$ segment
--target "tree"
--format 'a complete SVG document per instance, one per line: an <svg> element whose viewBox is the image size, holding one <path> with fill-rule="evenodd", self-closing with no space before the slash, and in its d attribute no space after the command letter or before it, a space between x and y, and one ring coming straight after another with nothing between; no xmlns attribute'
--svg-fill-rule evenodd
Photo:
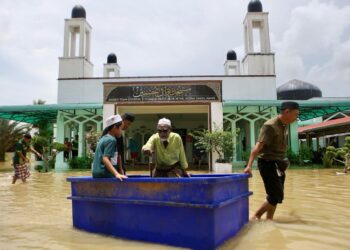
<svg viewBox="0 0 350 250"><path fill-rule="evenodd" d="M36 99L38 100L33 100L33 105L43 105L47 102L46 101L41 99Z"/></svg>
<svg viewBox="0 0 350 250"><path fill-rule="evenodd" d="M13 148L17 141L22 138L25 133L29 131L29 125L27 124L23 124L18 122L2 119L0 119L0 160L1 162L5 161L5 153L12 148Z"/></svg>
<svg viewBox="0 0 350 250"><path fill-rule="evenodd" d="M331 167L333 164L335 160L343 165L344 165L344 170L345 172L349 171L350 167L350 136L345 137L345 142L342 148L336 148L332 146L328 146L325 153L323 157L324 165L327 167Z"/></svg>

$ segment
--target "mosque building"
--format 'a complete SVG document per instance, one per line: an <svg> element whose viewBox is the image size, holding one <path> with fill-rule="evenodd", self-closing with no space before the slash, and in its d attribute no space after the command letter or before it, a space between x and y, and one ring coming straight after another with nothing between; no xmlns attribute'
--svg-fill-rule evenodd
<svg viewBox="0 0 350 250"><path fill-rule="evenodd" d="M55 111L53 120L56 124L56 141L63 142L65 137L74 138L77 134L79 139L78 155L84 157L87 145L84 139L88 131L102 131L104 119L114 114L133 113L137 119L126 133L126 138L134 138L140 148L155 130L158 119L166 117L172 121L173 130L182 136L188 161L192 163L192 157L194 145L190 133L199 129L208 129L223 128L234 133L239 128L238 136L234 138L235 149L232 157L234 164L244 161L247 153L255 145L259 131L265 121L277 115L281 100L293 99L306 100L301 102L302 112L301 119L306 120L329 113L333 113L350 108L350 101L338 105L320 100L308 99L322 96L321 91L315 86L293 81L281 86L276 90L275 56L271 48L270 42L268 13L263 10L262 3L258 0L251 0L248 5L246 15L243 22L245 55L240 61L233 49L227 52L222 75L162 76L123 76L120 71L120 63L114 52L107 55L106 62L103 66L103 76L94 76L93 71L94 65L91 60L91 47L92 27L88 21L86 10L80 5L74 6L70 18L65 19L63 53L59 60L57 105L45 105L47 110ZM299 148L297 122L290 126L289 134L290 146L293 151L297 152ZM68 168L63 158L63 153L56 156L56 168ZM216 158L213 152L207 157L210 166ZM144 157L140 152L138 162L147 163ZM318 113L314 110L324 110ZM339 108L333 110L333 106Z"/></svg>

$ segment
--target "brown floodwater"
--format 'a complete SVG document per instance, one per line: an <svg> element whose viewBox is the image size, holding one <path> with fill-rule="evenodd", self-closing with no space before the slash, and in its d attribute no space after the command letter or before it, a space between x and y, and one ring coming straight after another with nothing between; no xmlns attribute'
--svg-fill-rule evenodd
<svg viewBox="0 0 350 250"><path fill-rule="evenodd" d="M350 175L336 175L336 169L328 169L326 170L289 170L287 174L284 203L278 207L273 222L266 221L250 222L241 230L237 236L224 243L219 249L345 249L350 249ZM16 182L15 186L11 184L12 168L8 163L0 165L0 249L158 249L178 249L173 247L134 241L94 234L74 229L72 225L71 210L71 202L65 198L70 195L70 185L66 181L67 176L89 175L89 172L41 173L33 172L27 183ZM254 170L253 177L250 181L250 189L255 193L250 199L250 215L254 212L265 198L264 188L258 172Z"/></svg>

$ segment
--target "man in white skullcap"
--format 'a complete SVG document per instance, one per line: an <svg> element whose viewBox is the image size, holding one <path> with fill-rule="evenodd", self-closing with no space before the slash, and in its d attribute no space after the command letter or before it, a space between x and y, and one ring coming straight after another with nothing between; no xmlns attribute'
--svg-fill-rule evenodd
<svg viewBox="0 0 350 250"><path fill-rule="evenodd" d="M159 120L157 127L158 133L153 134L142 148L142 151L147 154L155 153L155 161L156 167L153 173L153 177L190 177L186 170L188 166L182 140L179 134L171 132L171 120L164 118Z"/></svg>

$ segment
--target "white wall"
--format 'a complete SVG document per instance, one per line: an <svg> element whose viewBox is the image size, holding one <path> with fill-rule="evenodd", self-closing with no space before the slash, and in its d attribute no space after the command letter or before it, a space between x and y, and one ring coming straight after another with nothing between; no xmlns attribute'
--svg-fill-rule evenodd
<svg viewBox="0 0 350 250"><path fill-rule="evenodd" d="M58 96L57 103L103 103L103 85L101 79L70 79L68 80L58 80Z"/></svg>
<svg viewBox="0 0 350 250"><path fill-rule="evenodd" d="M277 100L276 87L276 78L272 76L264 77L259 76L255 77L241 77L235 76L237 77L231 77L223 78L222 91L224 100Z"/></svg>
<svg viewBox="0 0 350 250"><path fill-rule="evenodd" d="M74 79L58 79L58 103L103 103L103 82L133 82L137 81L142 82L167 81L193 81L218 80L222 80L222 91L224 100L276 100L276 78L273 76L190 76L186 77L132 77L110 78L96 78Z"/></svg>

